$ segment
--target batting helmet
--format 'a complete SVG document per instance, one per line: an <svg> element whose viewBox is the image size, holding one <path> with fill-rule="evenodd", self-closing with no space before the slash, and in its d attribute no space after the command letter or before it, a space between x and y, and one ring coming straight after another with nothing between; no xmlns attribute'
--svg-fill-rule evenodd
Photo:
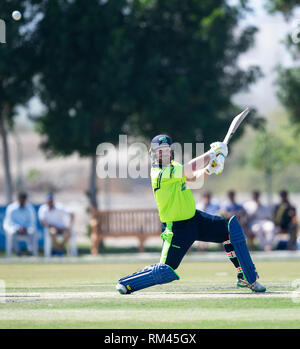
<svg viewBox="0 0 300 349"><path fill-rule="evenodd" d="M167 135L163 134L155 136L153 139L152 139L149 151L151 155L152 165L157 164L161 167L160 159L157 157L157 153L156 151L165 147L170 147L171 149L171 159L169 160L173 160L174 158L173 142L171 138Z"/></svg>

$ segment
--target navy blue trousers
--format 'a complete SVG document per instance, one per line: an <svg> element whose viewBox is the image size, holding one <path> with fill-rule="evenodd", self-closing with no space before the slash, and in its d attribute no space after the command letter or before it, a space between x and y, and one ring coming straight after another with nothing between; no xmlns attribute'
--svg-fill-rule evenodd
<svg viewBox="0 0 300 349"><path fill-rule="evenodd" d="M196 210L195 216L188 220L173 222L172 232L174 233L165 263L176 270L188 250L195 241L200 241L222 243L229 240L228 223L224 218L208 214L198 210ZM166 224L162 223L162 232L166 229Z"/></svg>

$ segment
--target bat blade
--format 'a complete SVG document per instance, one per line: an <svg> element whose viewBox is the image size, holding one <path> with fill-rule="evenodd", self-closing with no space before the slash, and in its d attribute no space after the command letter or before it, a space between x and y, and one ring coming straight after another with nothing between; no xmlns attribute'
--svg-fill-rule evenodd
<svg viewBox="0 0 300 349"><path fill-rule="evenodd" d="M223 142L226 144L228 144L231 138L238 128L239 126L248 114L250 112L250 108L248 106L246 109L236 116L233 120L225 137Z"/></svg>

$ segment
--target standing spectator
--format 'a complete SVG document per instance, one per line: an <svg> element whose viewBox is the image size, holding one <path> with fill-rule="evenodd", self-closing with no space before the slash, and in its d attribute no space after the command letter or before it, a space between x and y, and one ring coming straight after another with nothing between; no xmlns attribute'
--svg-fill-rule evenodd
<svg viewBox="0 0 300 349"><path fill-rule="evenodd" d="M37 255L36 218L35 210L31 204L27 202L27 195L24 191L18 194L18 200L14 202L7 206L6 210L5 215L3 226L6 236L6 256L10 258L12 249L19 255L21 255L20 247L19 244L20 240L25 241L27 246L28 254L32 255Z"/></svg>
<svg viewBox="0 0 300 349"><path fill-rule="evenodd" d="M284 247L279 246L276 248L285 248L293 250L297 248L297 242L298 224L296 212L296 208L293 206L291 204L288 197L288 193L286 190L282 190L280 193L281 202L275 206L274 213L274 221L278 233L287 236L288 241Z"/></svg>
<svg viewBox="0 0 300 349"><path fill-rule="evenodd" d="M51 244L50 247L46 242L45 247L45 254L48 258L51 254L51 245L52 245L54 249L54 253L61 256L64 252L65 247L70 238L71 232L71 227L73 220L73 214L67 210L59 203L54 203L54 195L51 193L46 196L46 203L41 206L38 212L38 216L40 221L42 225L46 228L45 241L50 237Z"/></svg>
<svg viewBox="0 0 300 349"><path fill-rule="evenodd" d="M260 198L260 192L255 190L252 194L252 199L244 204L244 208L247 214L248 236L254 238L256 237L258 240L260 248L265 251L269 251L272 250L272 245L274 240L275 234L275 226L272 220L272 214L270 209L266 206L261 203Z"/></svg>
<svg viewBox="0 0 300 349"><path fill-rule="evenodd" d="M212 196L210 192L206 192L202 195L202 199L201 201L197 203L196 208L197 209L205 212L212 215L217 215L220 208L220 205L212 200Z"/></svg>

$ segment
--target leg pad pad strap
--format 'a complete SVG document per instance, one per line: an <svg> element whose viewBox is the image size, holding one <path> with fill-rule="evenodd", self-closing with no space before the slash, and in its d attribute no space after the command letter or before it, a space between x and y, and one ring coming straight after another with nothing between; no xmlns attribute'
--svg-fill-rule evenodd
<svg viewBox="0 0 300 349"><path fill-rule="evenodd" d="M140 271L131 275L124 277L119 280L119 283L125 286L130 293L136 291L155 285L168 283L175 280L179 280L179 277L175 271L169 266L165 264L157 264L151 265L146 267Z"/></svg>
<svg viewBox="0 0 300 349"><path fill-rule="evenodd" d="M230 219L228 226L230 235L230 240L234 248L235 253L242 268L244 274L248 282L252 283L256 281L257 277L257 272L256 274L255 266L252 261L246 242L246 238L244 234L243 230L236 217L235 216Z"/></svg>

